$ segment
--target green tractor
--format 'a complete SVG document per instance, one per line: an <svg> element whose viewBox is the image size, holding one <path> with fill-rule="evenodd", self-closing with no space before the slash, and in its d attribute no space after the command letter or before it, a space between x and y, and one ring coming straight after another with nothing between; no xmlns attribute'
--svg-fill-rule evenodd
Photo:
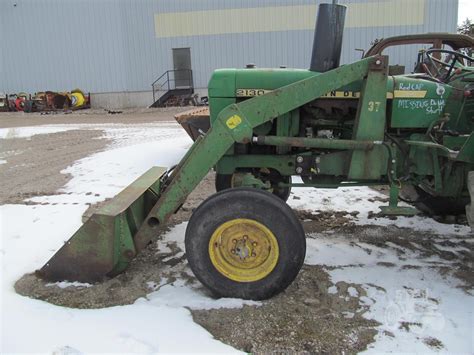
<svg viewBox="0 0 474 355"><path fill-rule="evenodd" d="M474 163L474 59L463 53L463 48L473 48L474 40L466 36L450 34L430 34L395 37L377 41L361 60L351 64L339 66L339 62L345 6L324 4L320 7L310 70L281 68L261 69L251 65L243 69L224 69L215 71L209 83L209 117L201 111L180 121L196 141L177 166L171 169L152 168L94 214L52 258L36 273L44 279L96 282L124 271L138 252L163 230L169 218L180 208L187 197L211 169L215 168L217 193L205 200L194 212L188 224L185 237L186 253L190 266L197 278L217 296L264 300L284 290L298 274L305 258L305 235L299 220L285 201L293 187L337 188L353 186L388 185L390 193L389 205L380 207L385 215L414 215L417 211L414 207L398 207L399 194L410 197L415 205L435 213L463 213L472 196ZM417 43L421 49L413 74L400 74L403 68L389 65L389 58L383 54L388 47ZM296 175L302 179L297 183L290 178Z"/></svg>
<svg viewBox="0 0 474 355"><path fill-rule="evenodd" d="M461 214L470 200L466 185L467 171L472 170L473 141L469 138L474 126L474 79L473 68L467 66L473 59L458 51L473 46L473 38L452 34L426 34L394 37L377 42L364 57L380 56L391 47L412 44L431 46L429 50L421 50L412 74L392 75L392 72L404 71L404 67L387 65L387 59L383 57L383 74L377 79L356 81L333 90L299 108L255 128L251 144L236 143L216 165L216 191L240 185L245 176L256 177L269 186L272 193L284 200L288 198L291 187L291 176L299 175L306 186L330 188L355 184L389 183L392 193L390 206L383 209L386 214L413 214L415 210L396 208L399 191L422 211L434 214ZM216 70L209 83L210 118L211 126L216 122L220 111L230 104L237 104L299 81L320 75L312 71L295 69L258 69L251 67L244 69L230 69ZM362 152L333 151L331 144L345 144L341 140L371 140L383 142L383 147L376 148L369 154ZM362 118L362 100L372 90L385 92L386 98L366 101L366 109L372 116L383 115L384 119L379 121ZM462 149L464 158L448 159ZM304 139L327 139L321 144ZM316 152L307 148L316 148Z"/></svg>

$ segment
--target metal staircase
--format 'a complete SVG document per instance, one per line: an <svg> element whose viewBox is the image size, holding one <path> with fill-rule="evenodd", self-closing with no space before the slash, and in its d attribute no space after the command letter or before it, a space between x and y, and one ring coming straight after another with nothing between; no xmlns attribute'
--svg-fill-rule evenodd
<svg viewBox="0 0 474 355"><path fill-rule="evenodd" d="M153 104L149 107L183 106L193 99L194 90L192 69L181 69L179 70L168 70L164 73L152 83L153 99Z"/></svg>

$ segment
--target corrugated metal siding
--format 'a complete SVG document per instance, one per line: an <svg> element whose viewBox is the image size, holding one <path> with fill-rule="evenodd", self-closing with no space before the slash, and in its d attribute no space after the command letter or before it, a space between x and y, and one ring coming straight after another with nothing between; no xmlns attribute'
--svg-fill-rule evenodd
<svg viewBox="0 0 474 355"><path fill-rule="evenodd" d="M151 82L163 72L172 68L172 48L190 47L196 87L206 87L210 75L214 69L224 67L242 67L250 61L262 67L274 67L283 64L292 67L306 68L309 64L313 35L312 29L291 31L252 33L238 33L167 38L156 38L154 16L163 13L294 5L309 5L329 1L298 0L108 0L0 0L0 41L3 45L3 54L0 50L0 91L70 90L76 87L93 92L112 92L149 90ZM345 32L342 59L344 64L361 58L355 48L367 48L375 38L418 32L453 32L456 28L458 0L424 0L425 21L424 25L379 27L364 28L360 27L347 28ZM391 57L391 62L412 66L416 53L407 49ZM344 4L370 3L374 6L383 6L383 2L394 0L339 0ZM412 11L410 5L401 10L408 16ZM375 15L367 12L367 18ZM204 22L203 26L213 26Z"/></svg>
<svg viewBox="0 0 474 355"><path fill-rule="evenodd" d="M6 88L6 75L4 61L4 46L0 45L0 92ZM6 32L4 28L3 23L2 17L0 14L0 42L1 44L2 40L3 37ZM1 12L1 7L0 10Z"/></svg>

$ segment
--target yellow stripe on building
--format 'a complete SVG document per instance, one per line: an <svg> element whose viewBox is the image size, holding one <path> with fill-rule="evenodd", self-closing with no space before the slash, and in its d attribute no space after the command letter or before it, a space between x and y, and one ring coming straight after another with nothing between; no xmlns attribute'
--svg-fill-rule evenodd
<svg viewBox="0 0 474 355"><path fill-rule="evenodd" d="M390 0L385 2L377 1L366 3L360 3L348 4L345 27L350 28L375 27L394 26L424 25L425 0Z"/></svg>
<svg viewBox="0 0 474 355"><path fill-rule="evenodd" d="M313 30L315 25L315 16L317 9L317 5L299 5L295 6L281 6L215 10L187 12L159 13L154 15L156 38L165 38L187 36L228 34L235 33L245 33L268 32L299 30ZM383 2L378 1L374 2L348 4L346 23L346 28L390 26L422 25L424 22L425 0L390 0Z"/></svg>

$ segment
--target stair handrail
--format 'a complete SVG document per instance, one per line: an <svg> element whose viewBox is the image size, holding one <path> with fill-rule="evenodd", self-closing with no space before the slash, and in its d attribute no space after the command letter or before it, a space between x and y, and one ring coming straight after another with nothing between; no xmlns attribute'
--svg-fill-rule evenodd
<svg viewBox="0 0 474 355"><path fill-rule="evenodd" d="M153 96L153 102L156 102L157 98L156 97L156 93L159 89L156 89L156 84L165 77L166 77L166 81L159 85L160 89L165 86L167 87L167 91L169 91L176 88L176 80L174 74L177 72L189 72L188 80L189 88L192 89L194 88L193 83L193 76L192 69L171 69L173 70L168 70L166 71L161 75L151 84L152 88ZM170 73L173 73L173 77L171 79L170 77ZM173 81L174 85L174 86L169 84Z"/></svg>

